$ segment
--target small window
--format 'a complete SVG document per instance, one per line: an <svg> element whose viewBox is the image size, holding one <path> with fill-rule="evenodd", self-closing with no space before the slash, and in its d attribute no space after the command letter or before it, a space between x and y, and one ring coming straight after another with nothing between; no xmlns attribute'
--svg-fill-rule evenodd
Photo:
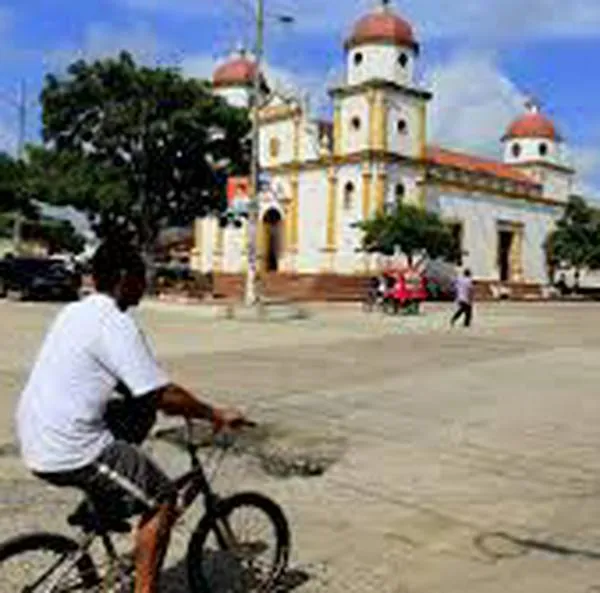
<svg viewBox="0 0 600 593"><path fill-rule="evenodd" d="M360 52L356 52L354 55L354 62L355 66L358 66L362 64L363 60L363 54Z"/></svg>
<svg viewBox="0 0 600 593"><path fill-rule="evenodd" d="M406 192L404 184L400 183L398 183L395 188L395 197L396 203L400 203L404 197Z"/></svg>
<svg viewBox="0 0 600 593"><path fill-rule="evenodd" d="M521 147L519 143L516 143L512 145L512 155L516 158L518 158L521 154Z"/></svg>
<svg viewBox="0 0 600 593"><path fill-rule="evenodd" d="M353 117L351 121L351 125L354 130L359 130L361 126L361 121L359 117Z"/></svg>
<svg viewBox="0 0 600 593"><path fill-rule="evenodd" d="M397 128L399 133L404 135L407 131L407 123L404 119L400 119L397 124Z"/></svg>
<svg viewBox="0 0 600 593"><path fill-rule="evenodd" d="M408 64L409 60L408 56L404 53L400 53L399 57L398 58L398 62L402 68L405 68Z"/></svg>
<svg viewBox="0 0 600 593"><path fill-rule="evenodd" d="M539 146L539 153L541 157L547 156L548 152L548 145L545 143L541 143Z"/></svg>
<svg viewBox="0 0 600 593"><path fill-rule="evenodd" d="M350 181L345 184L344 189L343 204L344 210L349 210L352 208L354 200L355 188L354 184Z"/></svg>
<svg viewBox="0 0 600 593"><path fill-rule="evenodd" d="M271 158L275 158L279 155L280 151L280 142L278 138L271 138L270 142L269 143L269 151Z"/></svg>

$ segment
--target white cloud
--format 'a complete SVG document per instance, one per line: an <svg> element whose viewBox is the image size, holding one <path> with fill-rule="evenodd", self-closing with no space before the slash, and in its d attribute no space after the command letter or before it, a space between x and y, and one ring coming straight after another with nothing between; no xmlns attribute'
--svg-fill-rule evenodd
<svg viewBox="0 0 600 593"><path fill-rule="evenodd" d="M89 24L85 31L83 44L79 47L67 46L60 48L47 57L48 68L53 71L63 69L76 59L92 60L105 58L116 55L123 50L128 51L140 63L154 64L162 62L170 66L181 60L179 54L173 51L169 51L166 45L160 41L151 26L143 22L139 22L133 26L119 28L107 23L98 22Z"/></svg>
<svg viewBox="0 0 600 593"><path fill-rule="evenodd" d="M395 7L414 25L424 38L443 36L457 36L487 40L494 40L528 37L573 37L595 35L600 27L600 4L595 0L526 0L486 0L462 0L453 4L451 10L441 10L439 0L404 0ZM373 0L356 0L352 2L324 2L320 0L304 0L297 2L290 0L279 0L272 3L269 10L273 13L283 12L294 15L297 19L296 28L338 34L345 32L355 19L373 6ZM169 12L176 14L221 16L226 19L228 13L252 15L255 0L225 0L224 4L198 0L116 0L134 9Z"/></svg>
<svg viewBox="0 0 600 593"><path fill-rule="evenodd" d="M429 107L429 136L431 141L463 149L478 151L491 156L497 156L500 152L500 139L509 124L515 116L523 111L525 97L509 78L501 73L496 66L492 55L466 53L436 65L425 76L426 86L432 90L434 97Z"/></svg>
<svg viewBox="0 0 600 593"><path fill-rule="evenodd" d="M496 158L501 157L501 145L500 138L513 118L523 111L525 96L508 77L498 69L492 54L485 55L467 53L435 66L425 77L428 85L435 94L429 108L429 140L451 148L456 148ZM580 145L571 145L567 143L565 150L568 162L573 165L577 173L577 190L586 196L600 198L600 148Z"/></svg>
<svg viewBox="0 0 600 593"><path fill-rule="evenodd" d="M579 178L576 186L575 191L587 198L593 199L597 201L600 200L600 148L594 147L576 147L570 150L571 161L578 173Z"/></svg>

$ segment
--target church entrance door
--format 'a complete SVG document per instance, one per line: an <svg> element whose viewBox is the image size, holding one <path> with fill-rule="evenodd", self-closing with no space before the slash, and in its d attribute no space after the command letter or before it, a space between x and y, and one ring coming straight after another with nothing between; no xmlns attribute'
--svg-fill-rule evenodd
<svg viewBox="0 0 600 593"><path fill-rule="evenodd" d="M511 254L514 238L514 232L507 230L498 230L498 262L501 282L509 282L512 276L511 263Z"/></svg>
<svg viewBox="0 0 600 593"><path fill-rule="evenodd" d="M263 218L263 222L265 234L265 268L267 272L276 272L279 267L279 261L281 253L282 239L282 228L283 228L281 216L277 209L271 208L265 214Z"/></svg>

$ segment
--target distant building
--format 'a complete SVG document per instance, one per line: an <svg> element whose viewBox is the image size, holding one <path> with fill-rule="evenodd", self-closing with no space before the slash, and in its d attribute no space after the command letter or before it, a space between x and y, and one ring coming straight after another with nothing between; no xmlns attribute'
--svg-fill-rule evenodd
<svg viewBox="0 0 600 593"><path fill-rule="evenodd" d="M357 21L345 43L346 69L343 83L330 90L334 113L333 122L312 120L301 101L274 92L269 95L260 111L260 164L269 189L261 194L259 245L260 269L278 274L359 276L374 272L382 263L378 257L359 252L361 234L353 224L402 200L436 211L452 225L465 253L463 264L469 267L480 284L541 285L548 282L543 243L573 191L575 173L563 156L564 139L536 101L529 101L523 114L497 134L505 149L501 162L447 148L427 144L426 111L433 94L417 85L414 72L421 50L412 26L385 4ZM196 221L192 265L196 270L238 275L246 271L247 226L221 228L215 218ZM214 74L214 91L235 105L249 105L255 63L243 52L219 65Z"/></svg>

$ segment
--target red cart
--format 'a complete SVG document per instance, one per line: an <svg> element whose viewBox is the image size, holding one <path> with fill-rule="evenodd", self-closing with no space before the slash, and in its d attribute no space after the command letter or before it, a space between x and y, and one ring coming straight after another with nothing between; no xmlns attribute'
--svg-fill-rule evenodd
<svg viewBox="0 0 600 593"><path fill-rule="evenodd" d="M406 314L418 314L420 309L420 303L427 299L426 282L425 276L421 273L411 268L405 268L397 270L387 270L384 275L388 281L388 288L385 293L384 298L386 306L386 310L395 314L402 310Z"/></svg>

